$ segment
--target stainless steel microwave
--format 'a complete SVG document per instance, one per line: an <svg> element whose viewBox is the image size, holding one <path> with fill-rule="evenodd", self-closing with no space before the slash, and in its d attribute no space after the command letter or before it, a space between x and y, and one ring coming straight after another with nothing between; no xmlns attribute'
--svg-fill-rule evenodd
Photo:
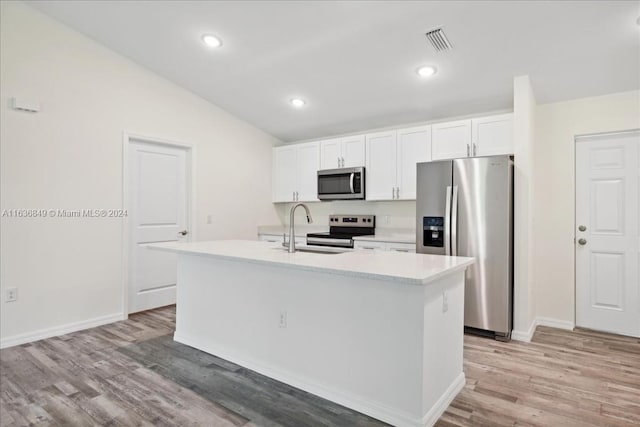
<svg viewBox="0 0 640 427"><path fill-rule="evenodd" d="M365 167L355 167L353 168L345 168L322 170L317 171L318 187L318 199L323 200L361 200L365 199Z"/></svg>

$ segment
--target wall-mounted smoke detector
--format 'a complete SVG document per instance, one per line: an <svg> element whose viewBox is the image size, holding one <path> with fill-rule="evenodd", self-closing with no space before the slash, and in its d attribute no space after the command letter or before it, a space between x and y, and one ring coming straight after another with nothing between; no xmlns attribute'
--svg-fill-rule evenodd
<svg viewBox="0 0 640 427"><path fill-rule="evenodd" d="M442 28L436 28L426 33L426 36L436 51L440 52L452 49L452 47Z"/></svg>

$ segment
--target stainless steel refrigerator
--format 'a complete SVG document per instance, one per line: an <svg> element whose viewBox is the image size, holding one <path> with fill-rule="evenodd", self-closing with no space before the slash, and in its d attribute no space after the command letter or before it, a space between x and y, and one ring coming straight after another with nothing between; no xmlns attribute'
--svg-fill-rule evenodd
<svg viewBox="0 0 640 427"><path fill-rule="evenodd" d="M513 258L513 156L495 156L470 158L422 163L417 165L416 242L418 253L465 256L475 257L475 263L466 271L465 290L465 326L477 332L488 333L500 340L510 340L512 328Z"/></svg>

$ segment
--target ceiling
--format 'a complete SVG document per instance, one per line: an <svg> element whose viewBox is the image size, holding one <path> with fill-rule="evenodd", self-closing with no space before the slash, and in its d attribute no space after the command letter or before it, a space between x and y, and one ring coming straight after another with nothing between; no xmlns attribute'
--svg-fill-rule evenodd
<svg viewBox="0 0 640 427"><path fill-rule="evenodd" d="M32 6L282 140L293 141L512 108L513 76L530 75L539 104L640 89L640 5L639 1L339 1L54 1L28 1ZM442 25L454 49L438 54L426 40L425 32ZM199 38L206 33L217 34L223 41L223 47L214 50L206 47ZM430 79L420 79L414 71L423 64L435 65L439 72ZM296 110L288 102L296 96L307 100L307 106Z"/></svg>

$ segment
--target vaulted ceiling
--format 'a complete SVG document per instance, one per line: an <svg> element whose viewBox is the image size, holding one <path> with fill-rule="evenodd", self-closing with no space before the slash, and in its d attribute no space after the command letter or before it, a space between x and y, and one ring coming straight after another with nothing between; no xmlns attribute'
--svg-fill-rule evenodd
<svg viewBox="0 0 640 427"><path fill-rule="evenodd" d="M640 1L601 1L161 1L30 1L30 5L149 69L287 142L376 128L512 108L512 77L528 73L533 83L539 104L638 89L640 85ZM437 53L424 36L426 31L442 26L453 49ZM200 41L203 34L215 34L223 40L222 48L210 49ZM419 78L415 71L421 65L434 65L438 72L429 79ZM289 100L299 96L308 103L301 109L292 108Z"/></svg>

